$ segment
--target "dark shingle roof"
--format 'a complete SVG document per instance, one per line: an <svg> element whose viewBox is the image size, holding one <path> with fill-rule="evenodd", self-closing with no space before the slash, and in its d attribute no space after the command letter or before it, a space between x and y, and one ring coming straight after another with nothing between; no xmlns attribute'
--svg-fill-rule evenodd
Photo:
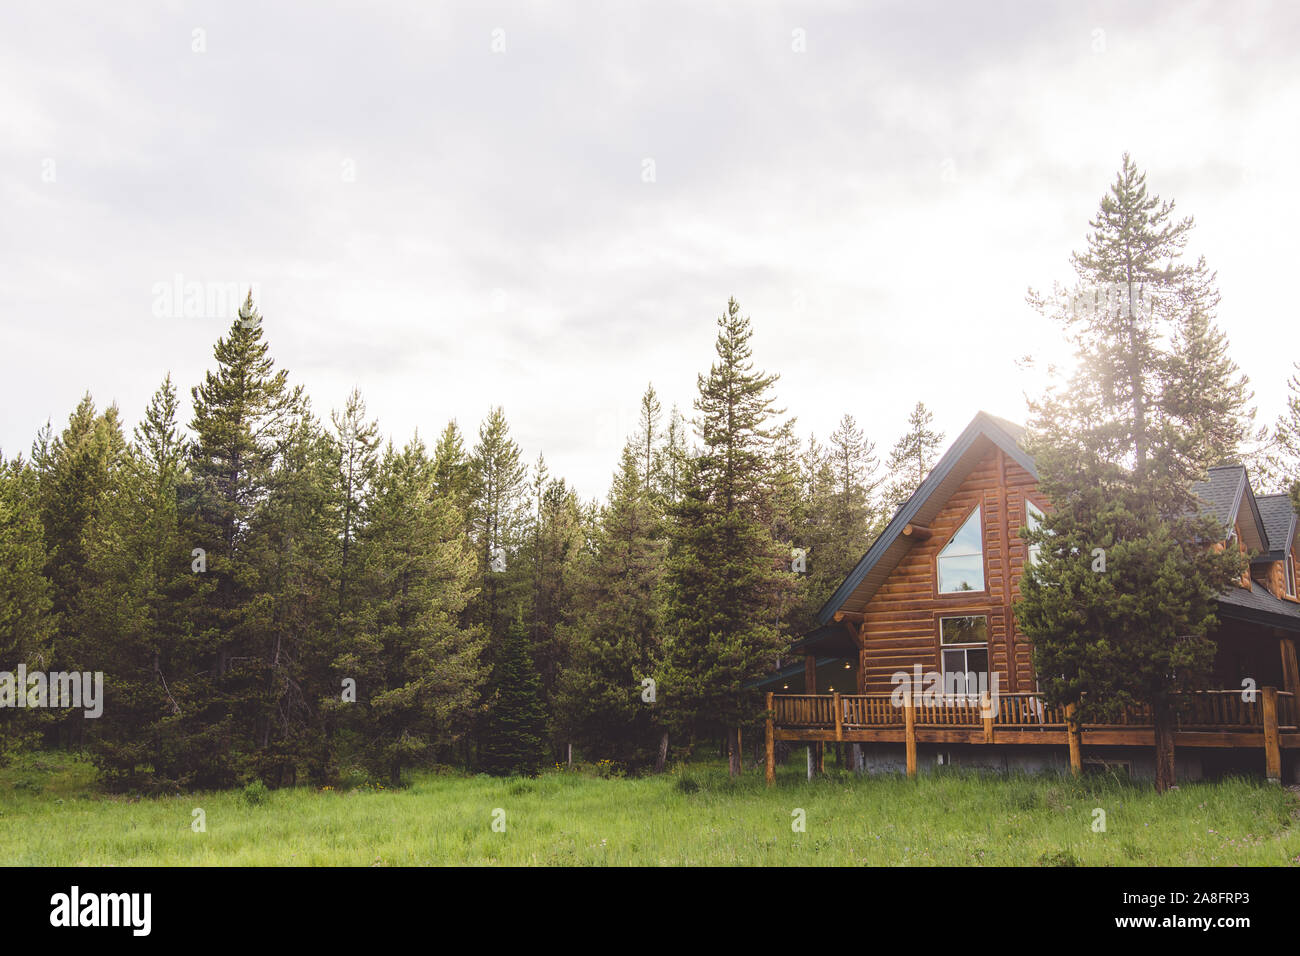
<svg viewBox="0 0 1300 956"><path fill-rule="evenodd" d="M1213 513L1227 532L1231 530L1235 519L1239 521L1242 529L1242 539L1249 550L1261 553L1269 549L1269 542L1262 518L1244 466L1237 464L1227 464L1213 467L1208 470L1208 480L1195 483L1192 490L1206 505L1207 509Z"/></svg>
<svg viewBox="0 0 1300 956"><path fill-rule="evenodd" d="M1277 598L1264 588L1252 581L1249 592L1243 588L1232 588L1218 599L1222 617L1285 628L1289 630L1300 632L1300 605Z"/></svg>
<svg viewBox="0 0 1300 956"><path fill-rule="evenodd" d="M1205 501L1222 524L1230 527L1239 505L1245 476L1245 468L1240 465L1225 465L1209 468L1209 480L1195 483L1192 490L1200 498Z"/></svg>
<svg viewBox="0 0 1300 956"><path fill-rule="evenodd" d="M1296 516L1289 494L1274 494L1270 495L1257 496L1256 500L1265 528L1268 539L1270 553L1269 557L1273 560L1281 560L1290 546L1296 524Z"/></svg>

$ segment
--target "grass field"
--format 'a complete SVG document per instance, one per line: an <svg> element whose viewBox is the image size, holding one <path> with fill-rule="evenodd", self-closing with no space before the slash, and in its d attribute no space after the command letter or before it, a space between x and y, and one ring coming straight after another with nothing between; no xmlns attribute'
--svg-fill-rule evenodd
<svg viewBox="0 0 1300 956"><path fill-rule="evenodd" d="M238 791L149 799L100 794L90 765L66 754L24 755L0 771L0 845L5 865L828 865L1300 865L1300 799L1289 790L1246 779L1187 785L1160 798L1146 785L1111 778L1003 777L941 772L919 778L831 776L809 784L793 766L768 790L756 770L732 782L720 765L693 765L656 778L607 779L559 770L531 780L427 773L414 775L405 789L287 790L269 792L259 804ZM206 833L191 829L195 808L204 810ZM1105 832L1094 832L1095 809L1105 810ZM492 829L496 810L504 811L504 833ZM798 809L804 813L806 832L793 831Z"/></svg>

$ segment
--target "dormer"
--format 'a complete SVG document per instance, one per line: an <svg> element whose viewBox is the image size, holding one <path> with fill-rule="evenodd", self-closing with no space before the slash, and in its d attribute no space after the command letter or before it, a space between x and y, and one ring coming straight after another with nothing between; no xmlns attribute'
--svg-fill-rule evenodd
<svg viewBox="0 0 1300 956"><path fill-rule="evenodd" d="M1297 590L1296 547L1297 517L1290 497L1284 493L1257 497L1257 502L1264 522L1270 547L1252 562L1252 575L1264 585L1274 596L1284 600L1300 602L1300 594Z"/></svg>
<svg viewBox="0 0 1300 956"><path fill-rule="evenodd" d="M1196 483L1192 490L1200 500L1205 511L1214 515L1225 532L1220 546L1235 548L1247 557L1269 552L1269 540L1261 513L1244 466L1237 464L1215 466L1209 470L1208 480ZM1251 590L1255 562L1253 560L1239 583L1243 589Z"/></svg>

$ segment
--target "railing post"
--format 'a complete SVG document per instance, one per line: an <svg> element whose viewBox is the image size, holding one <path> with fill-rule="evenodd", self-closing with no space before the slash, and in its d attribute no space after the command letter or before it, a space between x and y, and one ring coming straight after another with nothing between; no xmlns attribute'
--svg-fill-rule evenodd
<svg viewBox="0 0 1300 956"><path fill-rule="evenodd" d="M835 713L835 724L836 742L843 741L841 696L839 692L833 692L833 705ZM837 759L841 758L837 749Z"/></svg>
<svg viewBox="0 0 1300 956"><path fill-rule="evenodd" d="M1278 692L1276 687L1264 687L1262 693L1262 709L1266 766L1266 777L1270 783L1281 783L1281 759L1278 728Z"/></svg>
<svg viewBox="0 0 1300 956"><path fill-rule="evenodd" d="M1077 777L1082 771L1081 751L1081 731L1075 716L1076 709L1074 703L1066 704L1066 725L1071 773Z"/></svg>
<svg viewBox="0 0 1300 956"><path fill-rule="evenodd" d="M765 747L766 767L765 776L767 785L771 786L774 782L775 766L774 741L774 692L766 692Z"/></svg>
<svg viewBox="0 0 1300 956"><path fill-rule="evenodd" d="M991 712L991 699L986 690L981 696L981 713L983 725L983 739L985 744L990 744L994 743L994 717Z"/></svg>
<svg viewBox="0 0 1300 956"><path fill-rule="evenodd" d="M906 748L906 760L907 774L909 778L915 777L917 770L916 736L915 727L915 711L912 696L909 692L904 698L904 713Z"/></svg>

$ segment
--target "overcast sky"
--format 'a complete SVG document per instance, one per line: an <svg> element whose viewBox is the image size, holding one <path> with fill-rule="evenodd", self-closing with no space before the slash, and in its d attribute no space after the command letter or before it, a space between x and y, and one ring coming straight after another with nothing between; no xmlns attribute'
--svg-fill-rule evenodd
<svg viewBox="0 0 1300 956"><path fill-rule="evenodd" d="M647 381L689 413L697 375L711 363L715 321L733 294L754 321L757 363L780 375L779 400L822 438L848 410L885 451L920 398L951 438L980 409L1023 421L1025 392L1041 384L1015 365L1020 355L1061 356L1059 330L1025 306L1025 290L1070 278L1068 261L1127 149L1147 172L1149 187L1198 220L1191 244L1219 273L1222 324L1270 422L1280 408L1300 340L1290 288L1300 216L1300 6L1286 3L946 3L616 3L114 4L44 2L4 5L0 27L0 449L23 453L47 417L60 427L85 389L133 422L169 370L186 404L232 314L196 315L160 299L160 288L195 282L216 297L229 284L255 285L273 355L326 416L356 384L385 431L401 442L417 428L430 442L452 416L472 435L489 406L501 403L529 462L539 453L586 496L603 495Z"/></svg>

